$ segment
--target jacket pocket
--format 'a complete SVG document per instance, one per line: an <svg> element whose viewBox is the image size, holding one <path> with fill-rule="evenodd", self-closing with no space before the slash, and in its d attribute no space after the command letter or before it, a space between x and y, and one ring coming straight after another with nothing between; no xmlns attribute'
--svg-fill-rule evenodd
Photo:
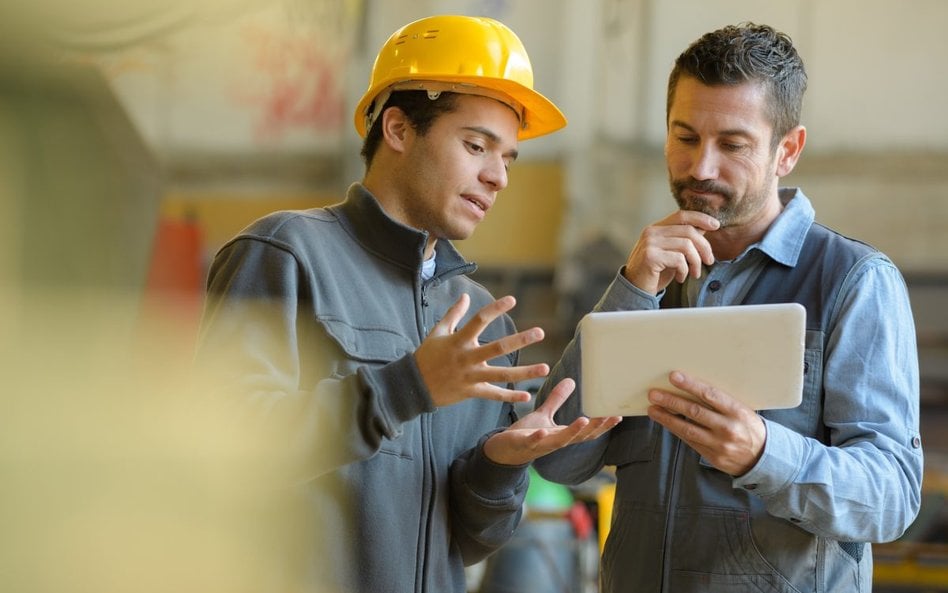
<svg viewBox="0 0 948 593"><path fill-rule="evenodd" d="M676 514L675 521L673 555L671 560L670 587L672 591L712 593L795 593L815 590L815 567L811 565L807 571L802 568L815 560L814 547L800 544L801 538L811 544L812 538L806 535L790 536L787 529L780 533L788 538L768 552L776 556L767 557L752 529L753 517L746 512L721 508L704 507L683 510ZM780 567L788 559L793 559L792 568L803 573L810 582L794 583L792 574L785 573ZM772 539L780 539L776 533L768 533ZM764 519L772 526L774 522Z"/></svg>
<svg viewBox="0 0 948 593"><path fill-rule="evenodd" d="M414 351L415 345L396 328L367 324L354 324L348 320L334 317L318 317L317 321L344 352L347 359L360 363L388 363Z"/></svg>
<svg viewBox="0 0 948 593"><path fill-rule="evenodd" d="M340 379L354 375L359 367L368 366L379 367L394 361L414 351L415 345L396 328L375 324L355 324L349 320L336 317L320 316L317 321L331 340L341 351L330 363L330 373L332 377ZM394 439L383 438L380 444L380 453L392 455L406 459L412 459L418 430L417 420L404 424L402 434Z"/></svg>
<svg viewBox="0 0 948 593"><path fill-rule="evenodd" d="M660 432L660 427L645 416L636 416L634 417L625 417L619 425L612 430L604 457L604 464L620 467L630 463L651 461L654 456Z"/></svg>

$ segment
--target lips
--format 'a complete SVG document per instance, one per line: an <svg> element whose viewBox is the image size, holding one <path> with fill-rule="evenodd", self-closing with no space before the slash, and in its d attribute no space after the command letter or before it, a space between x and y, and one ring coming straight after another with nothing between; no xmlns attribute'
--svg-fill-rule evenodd
<svg viewBox="0 0 948 593"><path fill-rule="evenodd" d="M729 201L731 197L731 193L729 188L710 180L706 181L694 181L682 183L682 187L697 196L705 197L712 196L720 196L724 201Z"/></svg>
<svg viewBox="0 0 948 593"><path fill-rule="evenodd" d="M472 204L481 211L486 213L489 209L491 205L490 201L482 196L468 195L461 196L467 201Z"/></svg>
<svg viewBox="0 0 948 593"><path fill-rule="evenodd" d="M701 191L692 189L686 190L695 197L707 199L717 196L723 199L723 195L717 192Z"/></svg>

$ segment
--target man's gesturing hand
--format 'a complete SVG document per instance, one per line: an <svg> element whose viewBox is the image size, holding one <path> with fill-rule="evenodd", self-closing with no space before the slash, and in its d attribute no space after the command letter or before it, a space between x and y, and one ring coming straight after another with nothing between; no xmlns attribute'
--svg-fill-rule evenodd
<svg viewBox="0 0 948 593"><path fill-rule="evenodd" d="M470 306L470 297L465 293L447 312L445 316L432 330L414 354L418 368L436 406L446 406L472 397L511 402L528 401L530 396L528 392L503 388L491 383L509 383L547 376L550 367L545 364L510 367L490 366L487 361L505 355L542 340L545 335L540 328L533 328L481 345L477 339L489 324L515 306L516 302L512 296L506 296L483 307L462 327L457 327Z"/></svg>
<svg viewBox="0 0 948 593"><path fill-rule="evenodd" d="M552 389L547 399L538 407L503 431L493 435L484 445L484 451L488 458L496 463L510 465L522 465L568 445L595 439L614 427L621 421L621 417L578 418L568 425L557 425L553 416L574 390L575 382L571 379L563 379Z"/></svg>

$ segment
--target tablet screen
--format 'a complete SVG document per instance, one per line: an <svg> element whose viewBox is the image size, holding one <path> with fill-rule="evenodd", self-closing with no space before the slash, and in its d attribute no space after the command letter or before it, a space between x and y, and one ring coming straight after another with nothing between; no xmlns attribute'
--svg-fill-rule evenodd
<svg viewBox="0 0 948 593"><path fill-rule="evenodd" d="M756 410L797 407L802 400L806 309L797 303L589 313L582 320L580 326L583 412L590 417L617 415L628 416L645 415L648 407L647 392L653 387L676 392L667 379L671 371L678 370L723 390Z"/></svg>

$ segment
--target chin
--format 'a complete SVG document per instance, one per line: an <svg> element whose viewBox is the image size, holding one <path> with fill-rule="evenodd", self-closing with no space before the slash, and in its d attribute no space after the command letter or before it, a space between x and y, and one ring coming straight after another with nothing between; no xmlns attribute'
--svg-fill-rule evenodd
<svg viewBox="0 0 948 593"><path fill-rule="evenodd" d="M466 240L473 236L474 232L474 228L469 229L453 229L451 233L447 233L443 236L439 237L439 239L453 241L461 241Z"/></svg>

